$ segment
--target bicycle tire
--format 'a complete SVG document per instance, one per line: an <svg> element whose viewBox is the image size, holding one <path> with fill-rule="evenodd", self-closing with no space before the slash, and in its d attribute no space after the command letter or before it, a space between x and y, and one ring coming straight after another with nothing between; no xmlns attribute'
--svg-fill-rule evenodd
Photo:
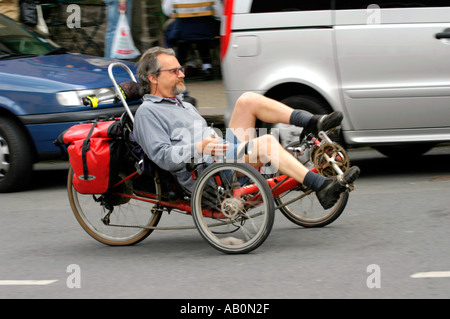
<svg viewBox="0 0 450 319"><path fill-rule="evenodd" d="M339 199L332 208L325 210L324 209L319 202L314 192L305 193L305 189L299 187L289 191L275 198L275 202L285 217L292 222L300 226L307 228L315 228L327 226L336 220L341 215L345 208L350 194L347 192L342 193ZM289 205L284 204L301 195L305 196ZM300 145L300 141L296 141L289 144L287 147L292 147L294 148Z"/></svg>
<svg viewBox="0 0 450 319"><path fill-rule="evenodd" d="M136 199L125 197L120 195L108 193L95 195L88 194L88 195L78 193L73 186L72 182L73 176L73 168L69 168L67 185L69 201L73 212L78 222L81 226L91 237L104 244L112 246L126 246L136 244L148 237L154 230L146 227L156 227L160 220L162 212L158 210L152 210L152 204ZM113 206L112 212L109 216L110 222L107 226L102 220L110 210L100 203L98 199L102 197L110 196L109 199ZM160 186L156 185L156 194L160 195ZM120 191L132 192L132 186L128 185L129 189Z"/></svg>
<svg viewBox="0 0 450 319"><path fill-rule="evenodd" d="M231 254L241 254L248 253L259 247L267 238L272 228L274 221L274 203L273 196L264 177L250 165L242 163L217 163L211 165L200 174L193 191L191 201L191 208L194 221L197 228L202 237L214 248L224 253ZM256 185L256 192L245 196L234 196L233 191L243 185ZM209 209L217 212L218 217L209 218L204 215L205 209ZM221 176L219 186L217 183L216 176ZM240 179L241 183L235 183Z"/></svg>
<svg viewBox="0 0 450 319"><path fill-rule="evenodd" d="M330 224L340 217L346 206L349 196L348 192L344 192L334 206L328 210L324 210L317 199L315 193L312 193L297 201L300 208L293 208L292 205L288 205L280 207L280 210L287 219L300 226L307 228L317 228L326 226ZM285 204L284 197L279 196L275 199L275 203L279 206ZM307 206L309 208L303 208ZM299 209L301 213L298 213Z"/></svg>

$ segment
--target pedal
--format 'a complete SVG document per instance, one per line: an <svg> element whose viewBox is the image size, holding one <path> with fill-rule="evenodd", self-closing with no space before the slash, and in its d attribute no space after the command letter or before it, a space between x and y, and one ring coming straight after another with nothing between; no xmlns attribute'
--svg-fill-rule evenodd
<svg viewBox="0 0 450 319"><path fill-rule="evenodd" d="M343 175L338 175L337 178L339 182L340 185L346 187L349 192L350 192L354 190L354 184L352 183L346 183L348 182L344 180Z"/></svg>

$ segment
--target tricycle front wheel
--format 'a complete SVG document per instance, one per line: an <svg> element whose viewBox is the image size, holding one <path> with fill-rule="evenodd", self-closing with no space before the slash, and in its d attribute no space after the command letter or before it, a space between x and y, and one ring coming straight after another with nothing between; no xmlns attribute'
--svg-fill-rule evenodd
<svg viewBox="0 0 450 319"><path fill-rule="evenodd" d="M202 237L212 246L222 252L229 254L238 254L247 253L259 247L267 238L272 228L274 220L274 200L270 189L264 177L255 169L248 164L240 163L216 163L205 169L199 177L193 191L191 201L191 208L194 222Z"/></svg>
<svg viewBox="0 0 450 319"><path fill-rule="evenodd" d="M342 193L339 199L334 206L326 210L322 207L317 198L315 193L302 187L297 187L275 198L275 202L283 214L291 221L296 224L306 228L317 227L323 227L332 223L341 215L345 208L349 198L349 192ZM349 165L348 160L348 156L343 148L335 148L342 157L341 162L336 163L344 172ZM330 165L324 165L325 169L317 169L321 174L328 176L336 174ZM300 147L300 142L296 141L287 146L288 151ZM291 154L304 164L309 164L304 162L304 158L299 158L296 152ZM337 157L330 153L329 157ZM329 149L333 152L333 147Z"/></svg>

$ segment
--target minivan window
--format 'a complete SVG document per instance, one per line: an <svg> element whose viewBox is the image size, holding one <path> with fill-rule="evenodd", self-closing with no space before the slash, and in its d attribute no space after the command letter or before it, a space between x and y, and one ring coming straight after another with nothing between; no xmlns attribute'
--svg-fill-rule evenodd
<svg viewBox="0 0 450 319"><path fill-rule="evenodd" d="M270 1L254 0L251 9L251 13L259 13L276 12L299 11L327 10L331 10L331 0L302 1L296 0L282 0Z"/></svg>
<svg viewBox="0 0 450 319"><path fill-rule="evenodd" d="M365 9L369 6L373 4L377 5L381 8L405 8L428 7L446 7L450 6L450 3L447 1L422 1L404 1L396 0L392 1L386 0L385 1L381 0L373 1L375 0L336 0L336 9L341 9L345 10L354 9Z"/></svg>

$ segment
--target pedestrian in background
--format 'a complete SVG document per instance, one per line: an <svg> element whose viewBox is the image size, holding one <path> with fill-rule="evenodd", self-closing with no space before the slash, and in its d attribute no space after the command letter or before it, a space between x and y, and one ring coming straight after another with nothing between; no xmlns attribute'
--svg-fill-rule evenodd
<svg viewBox="0 0 450 319"><path fill-rule="evenodd" d="M204 79L207 80L214 78L212 66L211 50L214 38L220 34L220 20L222 12L222 5L220 0L215 0L213 6L177 9L175 10L173 6L176 4L194 4L204 2L204 0L163 0L162 7L164 14L170 18L177 12L184 14L214 11L215 13L210 15L189 17L176 17L173 23L169 24L165 34L167 47L177 48L177 56L181 65L186 66L187 74L189 65L187 65L190 47L194 44L198 50L202 64L202 71Z"/></svg>
<svg viewBox="0 0 450 319"><path fill-rule="evenodd" d="M106 6L107 14L107 26L105 38L105 50L104 55L107 59L111 57L111 50L115 32L116 31L116 27L118 23L119 17L120 12L126 12L128 22L131 27L132 23L132 0L103 0Z"/></svg>

